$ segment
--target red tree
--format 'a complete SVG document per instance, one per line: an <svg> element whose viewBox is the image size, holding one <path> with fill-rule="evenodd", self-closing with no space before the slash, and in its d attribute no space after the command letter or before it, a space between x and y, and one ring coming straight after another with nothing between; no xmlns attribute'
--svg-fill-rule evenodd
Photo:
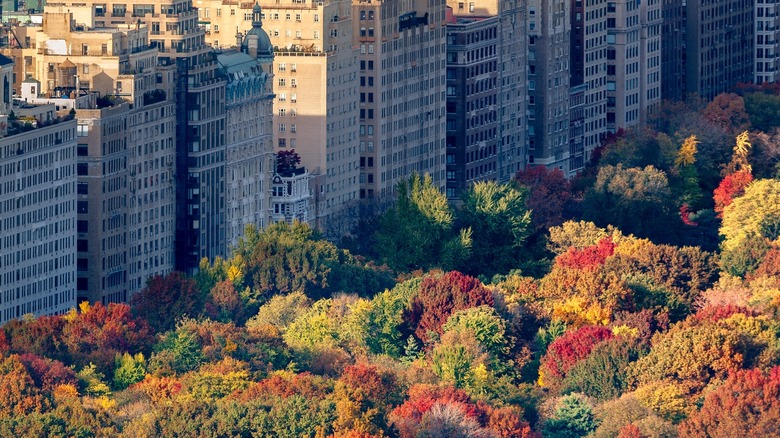
<svg viewBox="0 0 780 438"><path fill-rule="evenodd" d="M442 333L442 326L453 312L483 305L493 306L494 302L492 292L483 285L479 280L456 271L452 271L444 274L435 274L427 276L421 283L418 293L412 300L411 309L407 314L405 319L410 322L410 326L416 336L424 342L429 340L428 332Z"/></svg>
<svg viewBox="0 0 780 438"><path fill-rule="evenodd" d="M758 369L738 371L730 375L726 383L706 395L701 410L693 414L679 426L680 436L691 437L738 437L742 436L761 437L778 436L780 421L780 367L775 367L767 374Z"/></svg>
<svg viewBox="0 0 780 438"><path fill-rule="evenodd" d="M718 213L718 217L722 217L725 208L732 203L734 199L743 195L748 184L753 181L753 176L748 170L740 170L724 177L719 185L714 191L713 197L715 204L714 210Z"/></svg>
<svg viewBox="0 0 780 438"><path fill-rule="evenodd" d="M555 262L558 266L577 269L585 269L598 267L604 265L606 259L614 254L614 250L616 246L612 241L610 237L604 237L596 245L590 246L582 249L570 248L566 253L562 254L556 258Z"/></svg>
<svg viewBox="0 0 780 438"><path fill-rule="evenodd" d="M452 387L441 387L432 385L418 384L409 388L407 401L394 409L390 415L391 421L398 431L401 438L411 438L416 437L424 414L430 410L436 403L456 405L466 416L477 420L482 419L484 425L484 420L488 417L487 412L481 407L473 403L467 393Z"/></svg>
<svg viewBox="0 0 780 438"><path fill-rule="evenodd" d="M128 304L110 304L106 307L100 303L96 303L85 311L75 314L64 327L62 333L63 342L67 347L74 363L83 366L92 362L106 372L113 368L116 353L148 351L153 342L153 337L147 323L142 319L137 319L132 316Z"/></svg>
<svg viewBox="0 0 780 438"><path fill-rule="evenodd" d="M45 391L51 391L60 385L72 385L76 386L78 382L75 371L71 368L65 366L62 362L43 358L28 353L19 356L20 360L25 366L36 385Z"/></svg>
<svg viewBox="0 0 780 438"><path fill-rule="evenodd" d="M165 276L156 276L150 279L146 287L140 292L133 296L131 302L133 313L145 319L156 332L163 332L173 329L178 318L185 316L197 317L203 308L204 298L195 281L184 274L179 272L173 272Z"/></svg>
<svg viewBox="0 0 780 438"><path fill-rule="evenodd" d="M548 383L558 379L562 379L575 364L588 356L596 345L605 340L613 338L614 336L611 330L602 326L583 326L577 330L568 332L554 341L549 345L546 353L541 360L541 368L544 374L544 381Z"/></svg>
<svg viewBox="0 0 780 438"><path fill-rule="evenodd" d="M570 182L560 169L548 170L546 166L530 166L518 172L515 178L517 182L528 187L530 191L526 203L528 209L532 211L532 223L537 229L546 230L551 227L560 225L565 221L568 204L572 201L571 186Z"/></svg>

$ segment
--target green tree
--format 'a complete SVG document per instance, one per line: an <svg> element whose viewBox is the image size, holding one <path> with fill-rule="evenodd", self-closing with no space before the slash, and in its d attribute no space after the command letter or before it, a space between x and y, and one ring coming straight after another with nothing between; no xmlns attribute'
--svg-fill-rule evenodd
<svg viewBox="0 0 780 438"><path fill-rule="evenodd" d="M751 93L743 95L745 109L749 116L752 127L757 130L768 133L774 128L780 126L780 96L766 93Z"/></svg>
<svg viewBox="0 0 780 438"><path fill-rule="evenodd" d="M433 267L439 267L446 270L460 266L468 257L472 243L471 229L455 230L452 211L446 198L435 185L429 175L422 177L416 174L408 180L401 181L398 186L398 196L397 203L380 217L378 228L374 236L376 250L382 260L392 268L404 272L409 272L419 269L427 270Z"/></svg>
<svg viewBox="0 0 780 438"><path fill-rule="evenodd" d="M117 354L115 361L116 367L114 372L113 381L114 388L118 390L124 389L133 384L143 380L146 374L146 362L143 354L139 353L132 355L127 352L122 355Z"/></svg>
<svg viewBox="0 0 780 438"><path fill-rule="evenodd" d="M673 241L676 235L675 230L677 208L673 204L667 176L664 172L651 166L643 168L624 168L620 163L616 166L605 166L600 169L594 186L585 193L583 218L603 227L612 224L623 232L649 238L654 241L668 242Z"/></svg>
<svg viewBox="0 0 780 438"><path fill-rule="evenodd" d="M553 417L544 422L543 429L543 435L564 438L574 438L583 437L595 431L598 425L597 420L594 414L593 408L587 398L581 394L574 393L562 397L558 400Z"/></svg>
<svg viewBox="0 0 780 438"><path fill-rule="evenodd" d="M526 209L527 187L518 187L515 183L501 184L494 181L486 181L473 184L465 194L462 207L459 211L459 217L464 226L472 229L471 257L468 264L467 272L473 275L484 275L490 277L495 274L505 274L519 266L524 243L529 234L532 214Z"/></svg>

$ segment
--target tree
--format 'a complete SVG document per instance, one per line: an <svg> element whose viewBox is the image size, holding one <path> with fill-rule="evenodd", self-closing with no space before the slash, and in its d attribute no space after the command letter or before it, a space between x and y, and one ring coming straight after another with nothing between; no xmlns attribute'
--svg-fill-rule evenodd
<svg viewBox="0 0 780 438"><path fill-rule="evenodd" d="M319 233L312 229L306 224L298 222L291 224L284 222L278 222L260 231L250 227L236 247L234 256L240 256L245 264L244 277L250 292L247 296L243 296L244 306L250 308L263 304L271 296L299 291L314 299L328 296L335 292L343 291L366 295L382 290L387 284L387 274L359 261L349 253L322 238Z"/></svg>
<svg viewBox="0 0 780 438"><path fill-rule="evenodd" d="M774 128L780 126L778 120L780 120L780 95L772 94L761 92L754 93L748 93L743 95L745 109L749 117L751 126L756 130L761 132L768 133Z"/></svg>
<svg viewBox="0 0 780 438"><path fill-rule="evenodd" d="M478 279L454 271L443 274L430 274L424 278L416 295L412 298L410 308L404 318L417 338L425 342L430 341L430 333L442 334L442 327L453 312L483 305L493 306L493 295Z"/></svg>
<svg viewBox="0 0 780 438"><path fill-rule="evenodd" d="M465 227L471 228L471 255L468 265L468 272L474 275L485 275L489 277L495 274L504 274L517 267L522 254L523 244L528 235L532 216L525 206L528 190L519 188L512 184L500 184L494 181L486 182L478 182L470 186L463 199L463 205L459 211L459 217Z"/></svg>
<svg viewBox="0 0 780 438"><path fill-rule="evenodd" d="M277 172L282 173L291 171L295 169L297 165L301 163L301 157L296 153L294 149L288 150L281 150L277 152Z"/></svg>
<svg viewBox="0 0 780 438"><path fill-rule="evenodd" d="M780 420L780 367L774 367L767 373L757 369L734 372L724 384L706 394L702 408L679 426L680 436L692 437L737 436L777 436Z"/></svg>
<svg viewBox="0 0 780 438"><path fill-rule="evenodd" d="M751 134L751 138L753 147L752 164L754 176L758 178L777 178L780 174L780 128L775 128L767 132L755 132Z"/></svg>
<svg viewBox="0 0 780 438"><path fill-rule="evenodd" d="M122 355L117 354L115 361L115 367L113 379L113 385L115 389L120 390L124 389L133 384L143 380L146 375L146 361L143 354L139 353L132 355L127 352Z"/></svg>
<svg viewBox="0 0 780 438"><path fill-rule="evenodd" d="M524 186L528 187L529 191L526 202L527 209L531 212L531 221L536 230L547 230L551 227L561 225L570 213L571 205L573 201L571 184L560 169L549 170L546 166L528 166L523 170L519 171L515 177L515 181Z"/></svg>
<svg viewBox="0 0 780 438"><path fill-rule="evenodd" d="M395 270L405 272L436 267L444 269L453 269L461 265L468 257L472 242L470 229L455 230L454 225L454 217L446 198L434 184L430 175L422 176L415 174L408 180L401 181L398 186L398 196L397 203L380 217L378 227L374 235L376 250L382 261Z"/></svg>
<svg viewBox="0 0 780 438"><path fill-rule="evenodd" d="M610 329L600 326L584 326L577 330L568 332L551 343L541 361L540 372L541 386L557 388L562 380L572 368L580 361L588 357L595 346L614 337Z"/></svg>
<svg viewBox="0 0 780 438"><path fill-rule="evenodd" d="M676 234L676 225L680 222L675 218L677 209L673 206L667 177L664 172L651 166L643 168L625 168L620 163L616 166L605 166L600 169L595 185L585 194L583 215L586 220L590 220L602 227L611 224L625 232L663 242L673 241Z"/></svg>
<svg viewBox="0 0 780 438"><path fill-rule="evenodd" d="M581 394L574 393L561 397L557 402L554 414L550 419L546 420L543 426L543 435L564 438L576 438L583 437L595 431L598 424L591 405L587 398Z"/></svg>
<svg viewBox="0 0 780 438"><path fill-rule="evenodd" d="M725 207L723 214L723 222L719 233L724 237L721 247L723 253L734 251L754 239L764 239L768 243L780 243L780 181L767 179L755 181L746 187L744 195L735 199L729 206Z"/></svg>
<svg viewBox="0 0 780 438"><path fill-rule="evenodd" d="M698 141L695 135L690 135L682 144L678 152L675 162L675 169L678 175L679 182L678 197L683 207L696 207L699 203L703 196L699 183L698 171L695 166Z"/></svg>
<svg viewBox="0 0 780 438"><path fill-rule="evenodd" d="M114 360L117 353L148 351L152 344L152 335L149 327L145 320L132 316L129 305L110 303L107 307L98 302L91 306L85 302L80 307L82 312L76 312L74 308L69 314L63 317L67 322L62 331L62 338L75 365L84 366L93 362L101 373L109 373L113 370Z"/></svg>
<svg viewBox="0 0 780 438"><path fill-rule="evenodd" d="M743 195L746 187L753 181L753 176L748 170L740 170L724 176L719 186L715 189L713 198L715 203L714 211L722 218L724 209L732 203L734 199Z"/></svg>
<svg viewBox="0 0 780 438"><path fill-rule="evenodd" d="M205 297L194 280L182 273L174 271L164 276L155 276L149 279L146 287L132 297L131 302L133 313L146 321L156 332L161 333L173 329L178 319L185 316L198 317L202 311Z"/></svg>
<svg viewBox="0 0 780 438"><path fill-rule="evenodd" d="M736 94L730 93L721 93L712 100L702 112L702 116L718 127L725 131L733 134L748 129L750 125L750 119L745 108L745 103L742 97Z"/></svg>
<svg viewBox="0 0 780 438"><path fill-rule="evenodd" d="M676 149L673 141L668 135L656 132L648 128L631 128L624 131L623 135L616 138L614 142L608 143L604 148L599 166L615 166L620 164L626 168L642 168L650 166L660 169L670 169L674 161Z"/></svg>
<svg viewBox="0 0 780 438"><path fill-rule="evenodd" d="M747 131L744 131L736 136L736 143L733 149L732 157L730 162L724 169L723 174L726 175L741 171L745 171L752 174L752 167L749 160L749 156L752 149L752 145Z"/></svg>

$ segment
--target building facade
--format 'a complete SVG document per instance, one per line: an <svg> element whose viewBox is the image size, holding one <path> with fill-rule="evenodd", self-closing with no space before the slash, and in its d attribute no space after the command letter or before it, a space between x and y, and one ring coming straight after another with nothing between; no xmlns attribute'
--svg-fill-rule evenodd
<svg viewBox="0 0 780 438"><path fill-rule="evenodd" d="M76 222L77 210L81 205L76 198L76 121L56 117L54 104L38 106L22 104L13 108L17 121L8 120L8 114L3 114L0 132L0 243L0 324L27 314L42 315L63 314L76 305Z"/></svg>
<svg viewBox="0 0 780 438"><path fill-rule="evenodd" d="M246 226L252 224L260 230L269 223L271 189L269 185L274 172L276 159L273 142L273 95L272 91L273 77L272 71L273 53L268 37L261 27L260 10L258 5L253 12L255 17L253 30L239 43L240 50L226 50L216 56L227 78L226 95L227 112L226 185L226 253L238 243Z"/></svg>
<svg viewBox="0 0 780 438"><path fill-rule="evenodd" d="M466 8L464 3L451 1L448 5L447 42L447 120L446 193L449 199L456 199L473 182L484 180L508 181L524 165L526 153L526 112L527 104L525 47L527 40L524 23L524 10L519 3L493 3L485 2Z"/></svg>
<svg viewBox="0 0 780 438"><path fill-rule="evenodd" d="M302 157L302 164L310 172L315 206L313 224L328 234L331 223L339 222L342 216L353 216L358 196L359 159L358 118L357 52L353 45L351 3L347 0L328 0L320 2L301 2L297 0L259 1L264 27L274 48L274 120L273 141L277 150L294 150ZM236 33L246 32L250 27L254 2L237 2L230 0L196 0L201 20L207 29L205 40L219 47L236 45Z"/></svg>
<svg viewBox="0 0 780 438"><path fill-rule="evenodd" d="M753 71L757 37L754 30L755 3L751 0L718 0L714 1L688 1L686 7L686 92L696 93L709 101L720 93L730 91L736 84L751 82L754 78Z"/></svg>
<svg viewBox="0 0 780 438"><path fill-rule="evenodd" d="M365 205L382 207L393 200L399 182L415 173L431 175L434 185L444 190L446 183L446 16L446 3L442 1L366 1L354 0L353 5L353 43L359 48L360 108L360 197Z"/></svg>
<svg viewBox="0 0 780 438"><path fill-rule="evenodd" d="M529 95L528 123L529 139L527 164L532 165L543 165L551 169L556 168L562 170L565 174L569 174L569 134L570 124L569 111L570 89L570 41L571 35L570 2L555 0L530 0L528 4L527 20L529 40L529 69L528 73L529 81L528 91Z"/></svg>

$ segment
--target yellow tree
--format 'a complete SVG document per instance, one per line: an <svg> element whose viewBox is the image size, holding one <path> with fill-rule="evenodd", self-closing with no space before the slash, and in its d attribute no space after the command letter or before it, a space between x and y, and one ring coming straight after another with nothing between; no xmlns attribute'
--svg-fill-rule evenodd
<svg viewBox="0 0 780 438"><path fill-rule="evenodd" d="M748 159L752 146L749 138L748 131L744 131L736 137L736 143L733 149L733 153L731 161L724 170L724 175L732 174L738 171L747 171L748 173L752 173L752 168Z"/></svg>

